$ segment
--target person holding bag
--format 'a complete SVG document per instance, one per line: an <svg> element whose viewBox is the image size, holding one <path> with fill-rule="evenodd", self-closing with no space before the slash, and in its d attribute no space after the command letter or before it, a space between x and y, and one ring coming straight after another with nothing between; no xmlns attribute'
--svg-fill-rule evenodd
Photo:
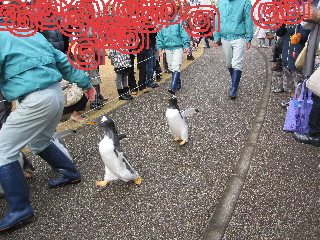
<svg viewBox="0 0 320 240"><path fill-rule="evenodd" d="M306 53L305 61L303 69L303 74L307 80L310 77L320 65L320 47L319 43L320 37L320 5L319 0L315 0L311 2L310 11L310 16L307 12L303 15L305 16L303 20L308 23L302 27L311 29L311 31L307 48ZM309 144L320 147L320 97L313 93L312 96L313 105L309 117L309 129L308 133L304 133L294 132L292 137L297 141L303 143ZM306 9L309 9L309 6L306 6Z"/></svg>

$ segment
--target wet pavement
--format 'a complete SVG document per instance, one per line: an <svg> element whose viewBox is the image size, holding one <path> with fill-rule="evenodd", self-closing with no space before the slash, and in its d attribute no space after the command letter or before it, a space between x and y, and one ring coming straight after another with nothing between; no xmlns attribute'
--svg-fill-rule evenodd
<svg viewBox="0 0 320 240"><path fill-rule="evenodd" d="M95 181L103 179L104 167L98 151L98 144L104 135L101 129L92 125L86 125L77 129L77 133L64 138L77 166L82 174L83 180L80 184L67 186L57 189L49 189L46 182L57 176L46 163L39 158L30 156L36 168L34 177L28 180L32 202L36 217L33 222L24 227L0 235L0 239L47 239L150 240L248 239L320 239L319 172L319 148L294 142L291 133L281 131L286 111L278 105L288 97L284 94L275 94L271 91L278 84L272 79L270 59L271 50L251 48L245 55L244 68L237 99L233 101L228 98L230 79L229 73L224 65L224 57L221 48L215 49L205 49L205 53L185 70L181 73L183 88L177 93L178 103L181 110L192 107L198 108L200 112L187 118L190 128L190 140L184 147L173 141L169 133L165 117L167 90L169 81L149 93L145 94L106 114L115 121L119 132L127 134L127 139L120 142L131 163L143 179L142 185L136 185L132 182L113 182L101 189L95 185ZM5 200L0 198L0 214L4 216L6 209Z"/></svg>

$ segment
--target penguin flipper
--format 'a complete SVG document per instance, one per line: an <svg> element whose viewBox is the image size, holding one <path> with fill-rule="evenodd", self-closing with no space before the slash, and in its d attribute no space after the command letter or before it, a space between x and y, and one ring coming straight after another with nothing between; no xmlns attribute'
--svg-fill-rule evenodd
<svg viewBox="0 0 320 240"><path fill-rule="evenodd" d="M199 110L195 108L190 108L188 109L187 109L181 112L181 115L184 117L189 116L187 115L193 114L199 112Z"/></svg>
<svg viewBox="0 0 320 240"><path fill-rule="evenodd" d="M67 135L74 133L76 133L76 130L70 129L65 129L67 130L62 130L58 132L56 132L53 134L53 138L61 138Z"/></svg>
<svg viewBox="0 0 320 240"><path fill-rule="evenodd" d="M120 141L125 138L127 137L126 134L121 133L119 134L118 135L119 141Z"/></svg>

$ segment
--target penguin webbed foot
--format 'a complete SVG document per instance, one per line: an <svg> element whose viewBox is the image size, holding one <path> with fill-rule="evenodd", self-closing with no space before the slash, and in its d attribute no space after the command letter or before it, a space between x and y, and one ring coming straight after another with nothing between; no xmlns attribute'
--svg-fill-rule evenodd
<svg viewBox="0 0 320 240"><path fill-rule="evenodd" d="M173 139L175 140L173 141L182 141L182 139L177 137Z"/></svg>
<svg viewBox="0 0 320 240"><path fill-rule="evenodd" d="M143 178L139 177L134 180L135 184L140 185L142 183L142 179Z"/></svg>
<svg viewBox="0 0 320 240"><path fill-rule="evenodd" d="M107 180L103 180L105 181L96 181L96 185L102 187L106 187L106 185L111 181Z"/></svg>
<svg viewBox="0 0 320 240"><path fill-rule="evenodd" d="M180 144L180 146L182 146L186 144L186 141L182 141Z"/></svg>

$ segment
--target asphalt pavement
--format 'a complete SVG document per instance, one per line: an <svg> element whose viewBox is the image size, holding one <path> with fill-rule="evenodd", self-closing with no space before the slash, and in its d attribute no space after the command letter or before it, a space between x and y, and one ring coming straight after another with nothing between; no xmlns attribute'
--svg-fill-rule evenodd
<svg viewBox="0 0 320 240"><path fill-rule="evenodd" d="M217 49L206 49L203 55L181 73L183 88L177 93L178 103L181 110L193 107L198 108L199 113L188 117L190 132L190 140L185 146L181 146L170 137L165 117L168 82L106 114L115 121L118 131L128 136L121 144L131 163L143 179L142 185L136 185L132 182L112 182L104 188L97 187L94 181L103 180L104 167L98 151L98 144L104 134L98 126L85 125L77 129L77 133L64 138L78 168L82 173L83 181L76 185L71 185L56 189L49 189L46 182L57 176L46 163L36 156L30 156L36 170L32 179L28 179L32 204L36 215L34 221L23 227L0 235L0 239L67 240L71 239L120 240L175 240L228 239L320 239L319 168L319 148L295 142L291 133L282 131L286 110L280 107L279 103L289 98L286 94L275 94L271 91L277 84L272 76L270 58L271 50L252 48L245 54L243 73L236 101L229 98L230 75L224 63L224 58L221 46ZM0 215L4 215L6 211L5 199L0 198Z"/></svg>

